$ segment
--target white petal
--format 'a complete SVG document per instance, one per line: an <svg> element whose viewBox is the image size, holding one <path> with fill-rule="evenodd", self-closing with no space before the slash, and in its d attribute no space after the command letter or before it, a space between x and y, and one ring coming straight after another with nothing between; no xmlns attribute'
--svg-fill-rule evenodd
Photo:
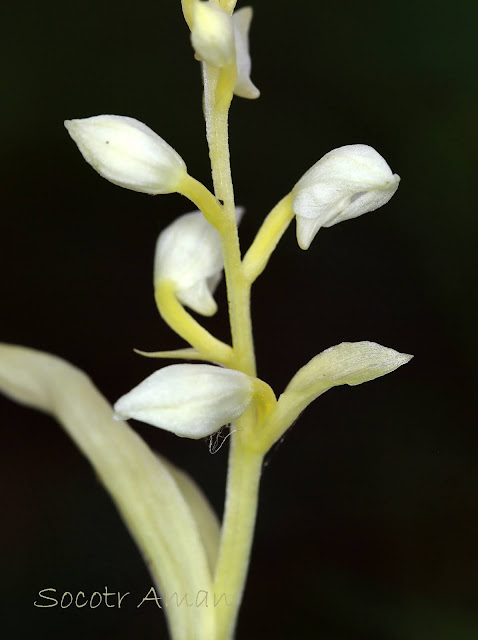
<svg viewBox="0 0 478 640"><path fill-rule="evenodd" d="M191 41L198 57L203 60L217 67L223 67L233 62L235 55L234 35L231 17L228 13L212 0L204 2L200 0L194 0L192 6L192 18Z"/></svg>
<svg viewBox="0 0 478 640"><path fill-rule="evenodd" d="M121 417L136 419L172 432L181 437L202 438L216 431L222 426L233 421L243 413L251 400L253 388L251 379L246 375L238 371L204 364L179 364L160 369L147 378L131 391L118 400L114 407L116 414Z"/></svg>
<svg viewBox="0 0 478 640"><path fill-rule="evenodd" d="M296 233L298 244L301 249L306 250L309 248L311 243L321 226L321 220L316 218L308 218L300 216L296 216Z"/></svg>
<svg viewBox="0 0 478 640"><path fill-rule="evenodd" d="M204 217L201 212L197 211L181 216L162 231L158 238L155 255L154 278L155 287L162 280L169 280L174 282L177 296L180 301L198 313L208 316L213 315L218 308L212 296L221 278L223 267L222 248L218 232ZM236 218L239 223L244 211L243 207L236 207Z"/></svg>
<svg viewBox="0 0 478 640"><path fill-rule="evenodd" d="M355 193L349 201L349 204L339 213L322 226L329 227L346 220L354 218L375 210L386 204L392 197L398 188L400 180L399 176L393 176L388 183L385 184L382 189L376 189L369 191Z"/></svg>
<svg viewBox="0 0 478 640"><path fill-rule="evenodd" d="M249 51L249 31L253 15L253 11L251 7L244 7L233 14L232 19L234 28L234 32L236 53L237 77L234 92L237 96L250 99L259 98L260 92L250 79L251 67L251 59Z"/></svg>
<svg viewBox="0 0 478 640"><path fill-rule="evenodd" d="M385 182L392 178L393 174L389 166L381 155L371 146L360 144L342 146L327 153L314 165L306 172L296 185L297 189L306 188L321 183L334 185L338 188L355 192L369 188L379 187Z"/></svg>
<svg viewBox="0 0 478 640"><path fill-rule="evenodd" d="M65 126L85 159L99 174L114 184L132 190L150 194L170 193L175 192L186 172L186 165L176 151L151 129L134 118L112 115L101 115L88 118L65 121Z"/></svg>
<svg viewBox="0 0 478 640"><path fill-rule="evenodd" d="M174 281L180 289L186 289L222 270L223 264L221 245L218 232L204 217L201 212L197 211L180 216L161 232L158 238L155 255L154 278L155 284L161 279L169 279Z"/></svg>
<svg viewBox="0 0 478 640"><path fill-rule="evenodd" d="M182 304L188 307L197 313L208 317L214 315L217 310L217 305L212 295L212 291L210 288L207 280L201 280L196 283L187 289L177 290L177 297Z"/></svg>

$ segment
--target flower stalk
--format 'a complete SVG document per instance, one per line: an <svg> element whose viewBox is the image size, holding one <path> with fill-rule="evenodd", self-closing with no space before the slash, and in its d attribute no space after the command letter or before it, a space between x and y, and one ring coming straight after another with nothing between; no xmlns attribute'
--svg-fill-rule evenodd
<svg viewBox="0 0 478 640"><path fill-rule="evenodd" d="M233 352L230 346L224 343L213 336L188 313L178 300L175 294L174 284L166 280L159 283L155 290L155 297L158 309L165 322L179 335L184 339L192 346L197 349L204 359L214 361L229 367L233 362Z"/></svg>
<svg viewBox="0 0 478 640"><path fill-rule="evenodd" d="M238 370L255 376L256 370L250 307L250 284L244 272L234 212L235 208L228 138L228 116L234 90L226 77L228 71L219 71L203 63L206 128L215 193L218 200L223 200L225 223L219 230L222 245L228 297L230 324L233 349L232 366ZM232 636L244 589L249 562L257 511L258 495L263 455L251 449L247 444L247 434L254 426L254 414L250 410L236 421L232 435L229 456L225 506L219 553L214 582L215 593L226 593L229 606L218 607L216 625L216 640L227 640Z"/></svg>

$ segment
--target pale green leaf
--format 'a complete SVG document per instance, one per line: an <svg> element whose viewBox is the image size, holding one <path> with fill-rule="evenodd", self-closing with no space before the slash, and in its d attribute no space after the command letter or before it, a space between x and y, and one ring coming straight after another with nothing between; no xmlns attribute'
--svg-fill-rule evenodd
<svg viewBox="0 0 478 640"><path fill-rule="evenodd" d="M188 505L197 525L208 560L211 574L214 574L218 554L220 538L220 524L217 516L202 490L190 475L161 456L160 457L162 462L167 468L173 477L182 493L185 500Z"/></svg>
<svg viewBox="0 0 478 640"><path fill-rule="evenodd" d="M194 602L198 593L211 590L212 581L207 558L195 520L172 474L127 423L113 420L113 410L83 372L64 361L48 354L18 346L0 344L0 390L16 401L52 414L62 425L88 459L112 497L144 556L164 598L170 598L176 592L180 600L186 594ZM174 640L210 640L214 635L214 612L208 607L182 606L164 608Z"/></svg>

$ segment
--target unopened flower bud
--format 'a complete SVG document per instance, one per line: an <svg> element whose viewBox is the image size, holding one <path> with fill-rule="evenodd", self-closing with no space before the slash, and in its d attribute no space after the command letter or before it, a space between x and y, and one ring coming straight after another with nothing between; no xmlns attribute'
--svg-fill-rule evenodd
<svg viewBox="0 0 478 640"><path fill-rule="evenodd" d="M174 193L187 173L185 163L173 148L147 126L134 118L112 115L101 115L88 118L65 121L65 126L85 159L99 174L111 182L127 189L150 194Z"/></svg>
<svg viewBox="0 0 478 640"><path fill-rule="evenodd" d="M238 371L205 364L179 364L166 367L155 372L136 387L118 400L114 406L117 419L133 418L174 433L179 436L197 439L210 435L221 427L235 420L245 411L251 400L253 393L253 381L245 374Z"/></svg>
<svg viewBox="0 0 478 640"><path fill-rule="evenodd" d="M236 55L237 75L234 92L237 96L250 99L254 99L259 97L260 93L250 79L251 67L251 59L249 51L249 31L253 15L253 11L251 7L243 7L232 15L232 19L234 32Z"/></svg>
<svg viewBox="0 0 478 640"><path fill-rule="evenodd" d="M235 57L235 50L233 26L231 16L215 2L211 0L204 1L200 0L194 0L192 7L192 18L191 41L197 56L201 59L217 67L224 67L233 62Z"/></svg>
<svg viewBox="0 0 478 640"><path fill-rule="evenodd" d="M387 203L396 191L400 180L399 176L393 173L383 157L370 146L358 144L340 147L329 152L307 171L295 186L293 192L294 196L292 208L297 217L297 238L301 249L307 249L321 226L329 227L342 221L353 218L374 210Z"/></svg>
<svg viewBox="0 0 478 640"><path fill-rule="evenodd" d="M218 232L204 217L200 211L182 215L162 231L159 236L156 247L154 271L154 283L156 288L162 280L168 280L174 283L175 293L180 302L202 315L211 316L216 312L217 306L213 296L215 290L220 280L223 268L223 258L221 244ZM243 208L236 208L236 218L239 220L243 212Z"/></svg>

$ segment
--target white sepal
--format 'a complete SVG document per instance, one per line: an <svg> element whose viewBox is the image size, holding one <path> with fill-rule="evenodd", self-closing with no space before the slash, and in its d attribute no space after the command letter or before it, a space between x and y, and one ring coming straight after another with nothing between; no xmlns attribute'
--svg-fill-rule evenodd
<svg viewBox="0 0 478 640"><path fill-rule="evenodd" d="M177 191L180 182L187 175L185 163L175 150L158 135L143 123L133 118L114 115L101 115L88 118L65 121L65 126L85 159L100 175L116 185L135 191L151 194L171 193Z"/></svg>
<svg viewBox="0 0 478 640"><path fill-rule="evenodd" d="M253 380L239 371L206 364L179 364L166 367L155 372L136 387L118 400L114 406L116 416L120 419L133 418L174 433L179 436L197 439L210 435L221 427L237 419L246 409L251 399L253 391Z"/></svg>
<svg viewBox="0 0 478 640"><path fill-rule="evenodd" d="M224 67L234 62L235 50L233 26L231 16L215 2L211 0L204 1L200 0L194 0L192 6L192 18L191 41L198 58L217 67Z"/></svg>
<svg viewBox="0 0 478 640"><path fill-rule="evenodd" d="M233 14L232 18L234 33L236 55L237 77L234 89L235 95L245 98L254 99L259 97L260 92L250 79L251 67L251 59L249 49L249 31L253 15L253 11L251 7L244 7Z"/></svg>
<svg viewBox="0 0 478 640"><path fill-rule="evenodd" d="M156 288L161 280L168 280L174 283L176 296L182 304L205 316L211 316L216 312L217 306L213 296L216 287L220 280L223 267L223 260L221 244L218 232L204 217L200 211L182 215L162 231L157 240L155 257L154 274L154 283ZM236 217L239 222L244 209L237 207L236 212Z"/></svg>
<svg viewBox="0 0 478 640"><path fill-rule="evenodd" d="M387 374L410 361L413 356L404 354L370 341L364 341L352 343L345 342L330 348L317 355L298 371L289 384L286 391L305 393L319 394L334 386L346 384L352 386L366 382Z"/></svg>
<svg viewBox="0 0 478 640"><path fill-rule="evenodd" d="M386 204L397 190L400 179L398 175L394 174L382 156L370 146L359 144L340 147L329 152L307 171L295 186L293 190L294 197L292 207L297 217L297 237L299 246L306 250L321 227L329 227L342 221L353 218L374 210Z"/></svg>

